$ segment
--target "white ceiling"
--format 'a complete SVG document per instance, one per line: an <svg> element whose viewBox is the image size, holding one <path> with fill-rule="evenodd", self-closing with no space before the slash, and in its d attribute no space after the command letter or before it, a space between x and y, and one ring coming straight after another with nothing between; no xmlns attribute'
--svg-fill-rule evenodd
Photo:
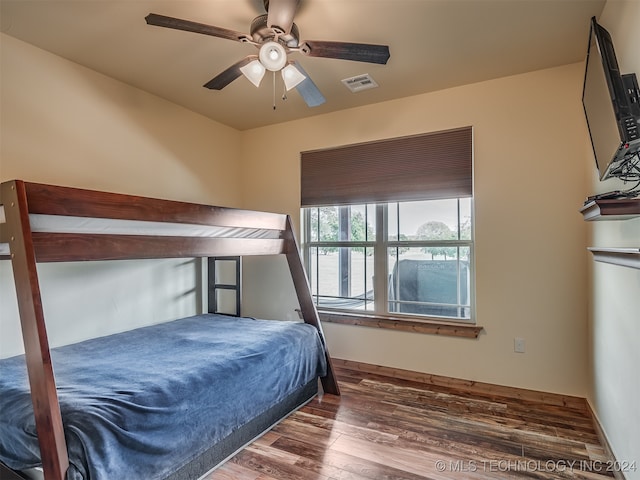
<svg viewBox="0 0 640 480"><path fill-rule="evenodd" d="M265 12L262 0L0 0L1 31L84 66L161 97L227 125L242 130L519 73L582 61L586 53L590 17L600 15L606 0L302 0L295 18L302 40L329 40L390 45L391 56L387 65L308 57L295 53L290 56L299 61L328 101L320 107L309 108L294 90L283 103L281 81L278 77L276 107L273 111L273 83L268 75L258 89L242 76L219 92L201 86L244 56L258 52L254 46L214 37L147 25L143 17L152 12L248 33L252 18ZM380 87L353 94L339 80L365 73L371 74Z"/></svg>

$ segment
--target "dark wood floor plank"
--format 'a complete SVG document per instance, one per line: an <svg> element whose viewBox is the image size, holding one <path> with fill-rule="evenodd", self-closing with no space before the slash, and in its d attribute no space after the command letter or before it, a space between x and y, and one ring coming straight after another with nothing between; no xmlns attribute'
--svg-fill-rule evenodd
<svg viewBox="0 0 640 480"><path fill-rule="evenodd" d="M292 421L300 422L303 425L314 424L319 427L331 431L332 435L341 434L346 434L356 438L361 438L369 440L376 443L393 444L399 437L395 434L380 431L376 429L372 429L367 426L362 426L342 421L333 420L320 417L304 412L297 412L291 418ZM318 422L319 417L323 420Z"/></svg>
<svg viewBox="0 0 640 480"><path fill-rule="evenodd" d="M217 480L257 480L260 474L252 470L249 470L242 467L233 462L227 462L205 478L205 480L209 480L214 478Z"/></svg>
<svg viewBox="0 0 640 480"><path fill-rule="evenodd" d="M332 478L357 478L377 480L419 480L424 477L411 475L404 471L392 468L376 462L371 462L357 456L345 454L333 449L319 452L316 446L297 439L282 437L273 445L279 448L297 453L300 457L299 465L303 465L308 469L317 469L321 470L327 466L333 467L342 472L338 475L333 474Z"/></svg>
<svg viewBox="0 0 640 480"><path fill-rule="evenodd" d="M402 400L402 404L406 406L416 405L421 408L428 404L432 408L447 412L487 414L488 418L495 419L501 417L517 419L523 422L527 422L533 425L542 425L546 428L555 427L564 427L568 425L573 429L577 428L593 432L593 426L590 419L582 413L580 418L562 414L555 405L545 409L539 407L533 410L528 406L521 410L510 405L508 409L506 403L473 398L467 394L463 396L459 394L426 392L414 387L399 387L387 384L375 384L364 380L361 384L353 387L355 389L368 386L368 384L377 397L380 390L385 391L394 397Z"/></svg>
<svg viewBox="0 0 640 480"><path fill-rule="evenodd" d="M614 477L612 473L603 471L602 464L608 459L593 427L593 420L578 399L553 397L551 404L535 400L546 398L544 394L525 392L521 398L510 397L503 388L492 391L486 386L477 394L461 388L459 383L433 385L410 378L395 378L373 368L362 371L338 364L336 371L342 393L341 397L329 395L318 396L211 474L206 480L418 480L534 479L538 480L563 479L601 480Z"/></svg>
<svg viewBox="0 0 640 480"><path fill-rule="evenodd" d="M439 427L462 440L466 437L472 438L479 437L489 440L495 446L499 444L510 445L527 445L531 448L542 444L552 451L566 456L586 458L586 448L583 443L556 438L554 434L543 433L515 428L509 425L489 424L475 418L448 415L441 412L418 412L412 408L408 413L400 407L397 414L398 417L411 419L411 423L422 425L433 425L435 429Z"/></svg>
<svg viewBox="0 0 640 480"><path fill-rule="evenodd" d="M534 402L535 404L556 405L583 412L588 412L589 408L584 398L578 397L491 384L469 380L458 379L417 372L338 359L334 359L334 365L348 371L379 375L383 377L409 381L427 385L431 388L437 389L442 386L448 391L455 391L481 398L506 398L523 402Z"/></svg>
<svg viewBox="0 0 640 480"><path fill-rule="evenodd" d="M434 406L427 396L411 396L399 393L397 397L402 399L402 408L409 409L414 407L424 410L429 417L436 417L444 415L448 417L454 415L463 419L472 415L475 421L484 422L497 426L501 426L517 431L536 432L556 436L560 430L567 439L575 438L577 433L581 442L598 442L592 424L588 426L581 421L579 425L569 421L557 422L553 416L549 425L544 424L543 416L537 420L518 414L514 414L504 406L487 403L483 405L472 401L468 402L451 396L446 397L454 404L451 409L442 408L441 399L438 400L438 405ZM462 403L466 403L478 408L467 408L462 410L456 407ZM353 385L344 388L354 391ZM359 393L363 393L360 389Z"/></svg>
<svg viewBox="0 0 640 480"><path fill-rule="evenodd" d="M245 449L236 455L231 461L236 463L241 466L279 480L329 480L330 476L302 468L296 465L292 465L286 462L282 462L279 458L275 458L271 456L259 454L249 449Z"/></svg>

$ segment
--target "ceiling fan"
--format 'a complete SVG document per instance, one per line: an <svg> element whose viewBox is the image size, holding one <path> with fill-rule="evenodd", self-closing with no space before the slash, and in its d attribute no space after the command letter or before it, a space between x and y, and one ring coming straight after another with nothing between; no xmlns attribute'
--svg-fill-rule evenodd
<svg viewBox="0 0 640 480"><path fill-rule="evenodd" d="M198 33L254 45L259 49L258 55L249 55L225 70L204 85L208 89L221 90L242 75L258 87L267 70L274 72L280 71L287 91L295 87L309 107L318 106L325 102L325 98L298 62L287 59L290 52L298 52L306 56L348 60L378 64L386 64L390 57L389 46L345 42L308 40L301 42L297 25L293 22L300 0L263 0L267 13L257 17L252 21L249 35L243 33L219 27L152 13L145 18L146 24Z"/></svg>

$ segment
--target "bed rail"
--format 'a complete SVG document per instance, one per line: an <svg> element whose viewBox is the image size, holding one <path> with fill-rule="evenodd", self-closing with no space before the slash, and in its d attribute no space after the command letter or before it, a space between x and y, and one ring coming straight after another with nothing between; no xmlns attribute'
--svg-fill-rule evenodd
<svg viewBox="0 0 640 480"><path fill-rule="evenodd" d="M37 262L46 262L156 258L200 257L234 255L239 251L243 255L263 255L285 253L284 237L287 227L287 215L211 206L128 195L32 183L14 181L3 184L2 198L7 200L22 190L21 204L2 201L6 217L12 215L21 205L29 218L33 215L99 219L162 224L194 225L232 229L229 237L180 235L176 236L133 235L120 233L110 234L102 232L48 232L31 231ZM0 243L9 243L8 235L3 228L0 234ZM264 238L252 238L257 232L264 232Z"/></svg>
<svg viewBox="0 0 640 480"><path fill-rule="evenodd" d="M289 266L304 321L316 327L324 344L324 337L303 267L299 249L290 218L286 215L219 207L49 185L13 180L0 184L0 203L4 210L5 222L0 225L0 244L9 244L8 257L12 262L28 372L45 480L64 480L68 466L68 458L49 347L36 264L40 262L228 256L284 254ZM204 236L131 234L94 232L40 231L32 227L32 219L37 215L150 222L223 228L221 237L214 232ZM328 374L321 379L324 392L340 395L329 354L327 350Z"/></svg>

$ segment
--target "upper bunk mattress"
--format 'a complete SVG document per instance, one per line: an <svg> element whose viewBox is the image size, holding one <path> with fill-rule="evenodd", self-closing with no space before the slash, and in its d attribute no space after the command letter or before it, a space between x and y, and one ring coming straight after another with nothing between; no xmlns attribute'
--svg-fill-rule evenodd
<svg viewBox="0 0 640 480"><path fill-rule="evenodd" d="M165 478L200 455L240 426L278 403L288 395L326 372L326 357L317 331L313 326L299 322L259 320L206 314L155 325L53 349L51 354L70 462L68 480L143 478L148 480ZM0 360L0 460L16 471L40 465L38 443L24 355Z"/></svg>
<svg viewBox="0 0 640 480"><path fill-rule="evenodd" d="M278 230L264 228L230 227L183 223L102 218L82 217L63 215L29 214L29 221L32 232L45 233L65 233L111 235L139 235L167 237L171 236L180 237L240 238L257 239L278 239L280 234ZM0 243L0 255L9 255L10 251L8 243ZM0 224L6 222L6 217L4 205L0 205Z"/></svg>

